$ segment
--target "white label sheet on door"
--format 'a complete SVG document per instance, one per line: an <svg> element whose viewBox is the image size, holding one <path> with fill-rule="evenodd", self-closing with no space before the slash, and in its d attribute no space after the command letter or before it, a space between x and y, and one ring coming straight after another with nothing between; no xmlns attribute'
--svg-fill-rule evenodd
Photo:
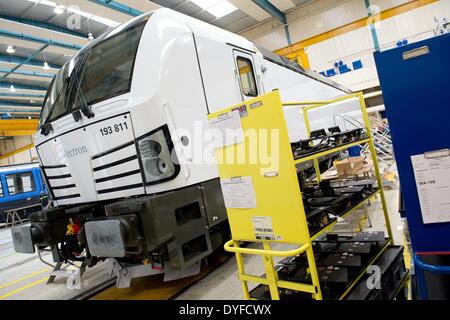
<svg viewBox="0 0 450 320"><path fill-rule="evenodd" d="M447 149L430 153L411 156L412 163L421 207L423 221L425 224L436 223L450 222L450 153Z"/></svg>

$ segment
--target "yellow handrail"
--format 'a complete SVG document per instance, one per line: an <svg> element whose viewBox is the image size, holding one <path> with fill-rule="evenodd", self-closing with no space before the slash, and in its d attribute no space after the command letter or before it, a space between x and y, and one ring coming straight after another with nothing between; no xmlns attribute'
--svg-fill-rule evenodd
<svg viewBox="0 0 450 320"><path fill-rule="evenodd" d="M224 245L224 249L229 252L244 254L250 254L270 256L283 257L289 257L298 255L306 251L310 247L310 243L306 243L296 249L284 251L269 250L261 249L255 249L236 247L237 241L235 240L230 240Z"/></svg>
<svg viewBox="0 0 450 320"><path fill-rule="evenodd" d="M331 104L338 102L343 101L362 96L362 92L358 92L352 94L343 96L335 99L329 100L319 101L299 102L292 102L282 103L283 106L306 106L305 109L312 109Z"/></svg>
<svg viewBox="0 0 450 320"><path fill-rule="evenodd" d="M328 103L329 102L290 102L286 103L282 103L282 106L286 107L293 106L302 106L319 105L324 105Z"/></svg>

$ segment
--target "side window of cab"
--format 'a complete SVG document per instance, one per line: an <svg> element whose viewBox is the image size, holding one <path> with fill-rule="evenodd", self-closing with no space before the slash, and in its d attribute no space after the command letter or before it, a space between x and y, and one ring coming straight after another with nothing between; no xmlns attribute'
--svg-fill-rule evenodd
<svg viewBox="0 0 450 320"><path fill-rule="evenodd" d="M255 75L252 63L249 59L239 56L238 55L237 60L238 71L240 79L241 87L243 94L248 97L258 97L258 92Z"/></svg>

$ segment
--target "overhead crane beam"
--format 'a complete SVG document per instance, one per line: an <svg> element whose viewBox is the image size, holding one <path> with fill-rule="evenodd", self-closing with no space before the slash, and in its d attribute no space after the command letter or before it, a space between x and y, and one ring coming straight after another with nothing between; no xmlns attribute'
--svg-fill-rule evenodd
<svg viewBox="0 0 450 320"><path fill-rule="evenodd" d="M8 137L25 136L31 136L37 131L35 130L14 130L10 131L0 131L0 137Z"/></svg>
<svg viewBox="0 0 450 320"><path fill-rule="evenodd" d="M39 120L35 119L30 119L32 120L24 119L8 119L6 120L0 120L0 132L21 131L32 131L32 133L36 132Z"/></svg>

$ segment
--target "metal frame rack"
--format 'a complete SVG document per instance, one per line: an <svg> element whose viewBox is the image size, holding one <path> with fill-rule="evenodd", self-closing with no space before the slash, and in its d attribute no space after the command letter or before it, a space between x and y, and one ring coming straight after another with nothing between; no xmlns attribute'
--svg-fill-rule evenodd
<svg viewBox="0 0 450 320"><path fill-rule="evenodd" d="M313 159L317 177L321 177L317 158L361 144L368 144L371 152L378 189L373 193L340 216L345 217L351 214L379 194L389 237L387 242L352 282L340 297L341 300L364 275L367 267L375 261L393 241L393 237L384 194L368 117L362 93L356 93L333 100L317 102L287 103L282 104L278 90L268 94L209 115L209 123L235 111L239 111L243 133L247 130L278 132L278 146L273 141L267 144L273 158L278 159L278 163L269 166L258 161L252 162L251 150L255 150L251 139L246 136L241 142L216 147L215 154L221 180L246 177L251 179L256 197L256 206L241 208L226 206L233 238L225 244L225 250L235 253L239 275L245 299L251 299L248 282L266 285L270 291L271 299L280 300L279 288L310 293L314 299L322 300L322 293L312 243L317 237L332 229L336 222L330 223L311 236L308 228L307 221L296 170L296 165ZM284 116L283 107L292 106L301 106L308 134L310 134L311 128L308 112L314 109L324 107L355 98L359 100L367 134L366 138L297 159L293 156ZM306 252L311 280L311 284L280 280L274 265L274 257L292 257ZM245 273L243 254L262 256L266 275L260 277ZM271 225L267 229L272 233L258 236L254 218L264 218ZM285 243L297 245L296 249L285 251L272 250L271 245L275 243ZM238 154L240 150L246 154L240 161L222 161L227 153ZM240 242L261 243L263 249L249 248L240 246ZM258 135L259 140L264 140L266 136Z"/></svg>

